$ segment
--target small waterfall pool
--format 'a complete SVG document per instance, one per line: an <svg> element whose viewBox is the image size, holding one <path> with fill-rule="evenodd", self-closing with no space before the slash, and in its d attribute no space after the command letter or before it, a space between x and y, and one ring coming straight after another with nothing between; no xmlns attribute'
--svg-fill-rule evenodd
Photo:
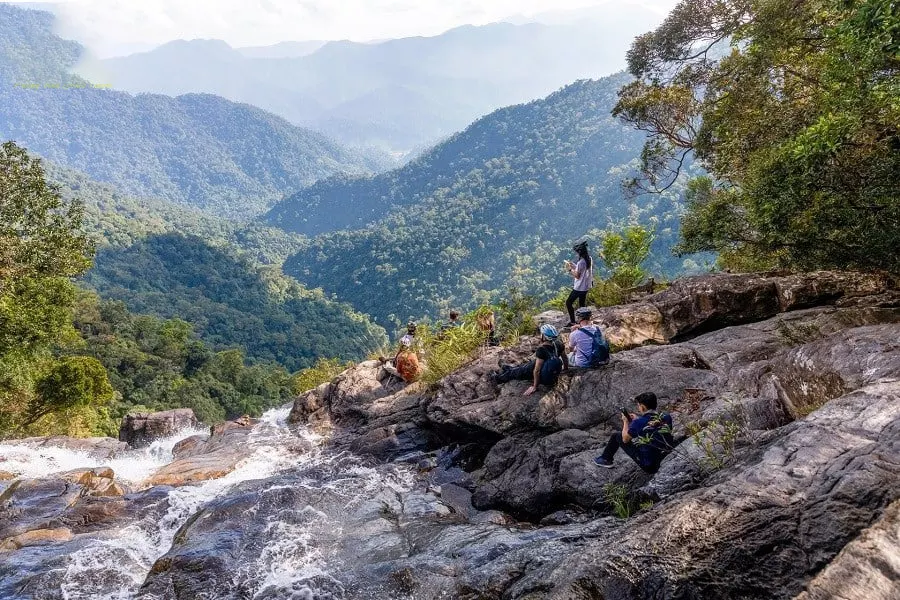
<svg viewBox="0 0 900 600"><path fill-rule="evenodd" d="M247 437L248 455L232 472L221 478L169 489L142 510L143 517L129 522L120 528L89 534L64 558L65 567L51 579L60 583L58 588L26 598L62 598L66 600L107 600L154 599L159 597L139 591L155 562L168 552L179 529L209 502L225 496L236 486L245 482L264 479L293 470L319 466L334 469L325 484L318 482L311 484L345 493L349 502L374 493L387 484L399 488L411 485L412 475L401 473L397 481L385 482L383 475L346 456L328 456L323 453L320 437L306 430L286 427L290 406L271 410L264 414ZM258 558L234 575L245 589L255 590L249 597L304 597L312 596L280 595L276 590L297 590L297 582L327 576L312 531L323 523L315 507L303 506L288 521L274 518L266 525L264 550ZM208 435L208 430L187 429L141 450L129 451L109 460L60 447L10 443L0 445L0 468L25 478L38 478L77 468L110 467L120 479L137 489L146 488L142 483L158 469L172 461L172 448L180 441L194 435ZM304 441L305 452L296 451L297 441Z"/></svg>

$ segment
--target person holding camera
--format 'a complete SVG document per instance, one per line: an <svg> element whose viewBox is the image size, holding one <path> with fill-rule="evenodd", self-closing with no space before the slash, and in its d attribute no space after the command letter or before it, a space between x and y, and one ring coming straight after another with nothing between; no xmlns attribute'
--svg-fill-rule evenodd
<svg viewBox="0 0 900 600"><path fill-rule="evenodd" d="M656 473L662 460L674 446L672 417L667 413L657 411L657 396L650 391L639 395L634 399L639 413L629 413L625 407L622 408L622 430L612 435L601 456L595 458L595 464L600 467L609 468L614 467L613 457L620 448L646 472L652 474Z"/></svg>
<svg viewBox="0 0 900 600"><path fill-rule="evenodd" d="M593 285L593 262L587 248L587 242L583 241L574 246L573 250L578 256L577 262L565 261L565 268L574 279L573 288L566 302L566 307L569 317L568 327L575 325L575 306L576 300L580 307L585 307L587 294Z"/></svg>

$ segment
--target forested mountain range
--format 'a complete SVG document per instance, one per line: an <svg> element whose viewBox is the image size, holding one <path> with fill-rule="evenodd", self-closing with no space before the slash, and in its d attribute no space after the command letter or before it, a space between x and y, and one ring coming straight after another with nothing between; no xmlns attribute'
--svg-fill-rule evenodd
<svg viewBox="0 0 900 600"><path fill-rule="evenodd" d="M292 125L285 120L254 107L203 94L188 95L177 98L154 95L133 95L100 87L68 73L82 55L83 47L53 35L53 17L48 13L21 9L0 3L0 138L16 140L37 154L87 173L93 178L111 183L133 195L152 196L200 207L221 215L248 216L259 212L285 194L335 172L365 173L384 167L386 158L349 150L318 134Z"/></svg>
<svg viewBox="0 0 900 600"><path fill-rule="evenodd" d="M237 223L158 199L134 199L107 184L97 183L80 173L45 162L49 179L58 185L64 198L83 201L85 209L84 228L98 244L93 267L82 279L104 299L123 300L131 312L185 320L214 351L240 347L253 362L276 362L291 370L309 367L319 358L360 359L386 343L385 332L345 305L328 299L318 292L307 290L280 272L280 262L301 246L302 238L259 223Z"/></svg>
<svg viewBox="0 0 900 600"><path fill-rule="evenodd" d="M638 7L619 8L612 5L588 19L554 25L496 23L483 26L463 26L432 37L413 37L373 43L342 41L329 42L308 54L301 54L312 46L295 46L293 55L284 56L292 46L273 47L267 56L264 49L239 50L220 40L174 41L151 51L82 65L80 73L127 91L177 94L206 92L259 106L301 125L311 127L345 143L380 146L395 151L406 151L458 131L479 117L500 107L538 98L580 78L605 76L625 67L623 50L633 37L655 24L659 16Z"/></svg>
<svg viewBox="0 0 900 600"><path fill-rule="evenodd" d="M667 251L674 242L680 210L680 185L666 193L627 200L621 183L638 163L643 136L618 122L610 114L619 88L630 80L623 73L602 79L577 82L543 100L497 110L402 168L367 179L332 178L320 182L280 202L265 219L288 230L317 236L285 263L285 271L311 287L320 287L383 322L434 313L449 306L468 307L505 294L509 286L545 298L571 282L560 267L573 240L599 230L616 229L627 223L641 223L653 229L656 237L653 270L660 274L680 271L682 263Z"/></svg>

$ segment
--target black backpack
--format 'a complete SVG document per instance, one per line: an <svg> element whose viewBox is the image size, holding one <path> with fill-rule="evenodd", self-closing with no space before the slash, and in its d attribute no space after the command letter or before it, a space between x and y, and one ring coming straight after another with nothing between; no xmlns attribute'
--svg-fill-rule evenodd
<svg viewBox="0 0 900 600"><path fill-rule="evenodd" d="M640 439L643 445L655 452L661 457L667 455L675 445L672 428L664 420L665 415L670 417L667 413L659 411L652 411L653 416L641 432Z"/></svg>
<svg viewBox="0 0 900 600"><path fill-rule="evenodd" d="M556 342L552 342L551 345L553 352L553 356L545 361L542 365L539 379L541 384L549 386L555 386L559 375L562 372L563 364L562 358L560 357Z"/></svg>

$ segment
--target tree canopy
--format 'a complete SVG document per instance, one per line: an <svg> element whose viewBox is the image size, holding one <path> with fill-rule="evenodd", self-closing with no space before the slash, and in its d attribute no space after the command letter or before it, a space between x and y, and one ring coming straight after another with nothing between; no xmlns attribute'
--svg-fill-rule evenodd
<svg viewBox="0 0 900 600"><path fill-rule="evenodd" d="M75 291L70 279L89 268L93 248L81 231L82 206L77 202L64 200L56 188L46 183L41 162L13 143L8 142L0 146L0 430L28 414L35 415L34 403L40 400L33 393L34 383L52 366L47 362L50 349L71 333L71 309Z"/></svg>
<svg viewBox="0 0 900 600"><path fill-rule="evenodd" d="M285 262L285 271L306 284L332 293L385 324L444 312L452 307L470 309L505 296L511 286L542 299L550 297L572 282L560 266L574 240L592 231L618 230L627 224L642 224L655 232L653 256L647 267L657 273L680 273L682 264L668 250L675 243L681 206L678 186L661 195L630 201L619 186L639 152L642 137L610 116L617 90L630 79L623 73L598 80L577 82L542 100L494 111L405 167L371 178L351 180L336 178L325 180L284 200L267 215L270 222L293 232L320 233ZM332 231L344 227L356 230Z"/></svg>
<svg viewBox="0 0 900 600"><path fill-rule="evenodd" d="M31 355L55 341L69 319L67 308L71 302L73 289L69 279L83 272L89 267L93 249L86 237L80 232L82 209L81 203L64 201L56 188L47 184L40 161L29 156L26 151L8 141L0 147L0 361L11 354Z"/></svg>
<svg viewBox="0 0 900 600"><path fill-rule="evenodd" d="M770 266L900 269L900 128L900 3L886 0L683 0L658 29L637 38L628 54L629 69L637 80L623 87L614 114L650 134L642 156L642 175L637 184L653 189L666 188L684 159L695 155L709 175L691 182L679 251L717 250L726 264L747 268Z"/></svg>

